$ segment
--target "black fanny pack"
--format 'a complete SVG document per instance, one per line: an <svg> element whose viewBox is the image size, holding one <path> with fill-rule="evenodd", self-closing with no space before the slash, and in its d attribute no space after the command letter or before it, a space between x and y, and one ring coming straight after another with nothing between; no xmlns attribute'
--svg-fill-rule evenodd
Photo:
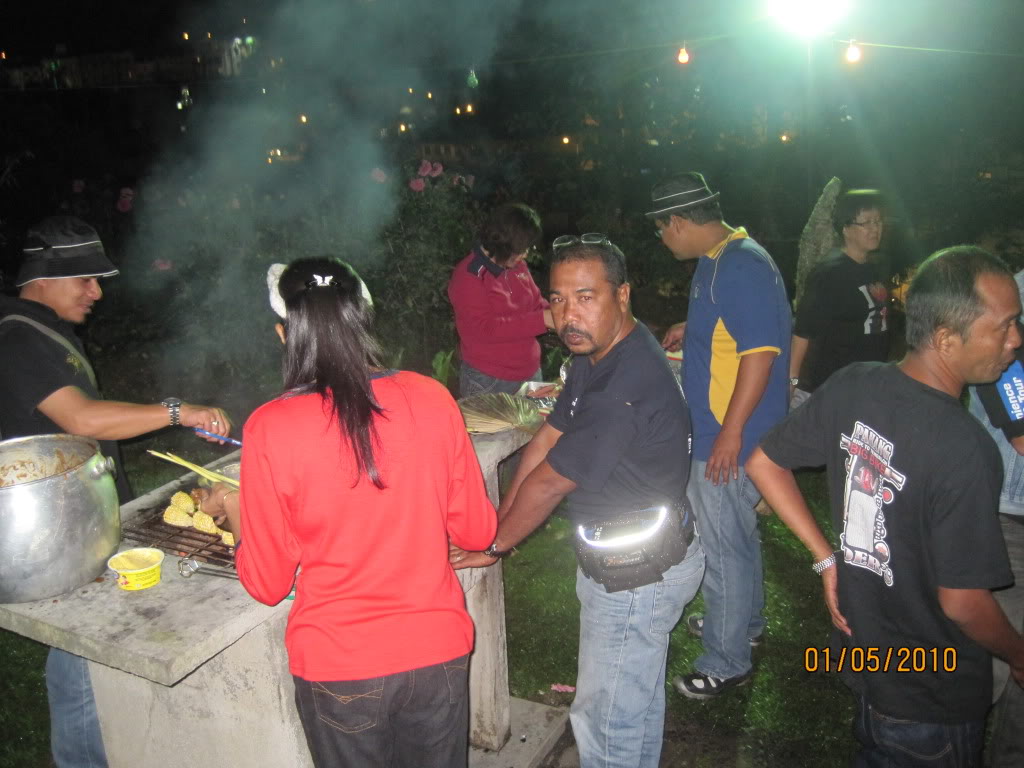
<svg viewBox="0 0 1024 768"><path fill-rule="evenodd" d="M669 506L665 505L632 511L598 523L577 526L575 545L578 564L586 576L605 586L607 593L640 587L661 581L665 571L683 560L694 535L694 527L692 517L685 506Z"/></svg>

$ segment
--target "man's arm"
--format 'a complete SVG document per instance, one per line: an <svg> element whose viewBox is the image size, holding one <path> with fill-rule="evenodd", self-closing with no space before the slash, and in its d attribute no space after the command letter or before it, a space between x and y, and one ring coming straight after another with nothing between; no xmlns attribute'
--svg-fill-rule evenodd
<svg viewBox="0 0 1024 768"><path fill-rule="evenodd" d="M714 485L738 478L738 457L741 450L743 427L763 395L767 385L771 368L777 355L775 351L767 350L743 355L740 360L735 387L718 436L713 443L705 474Z"/></svg>
<svg viewBox="0 0 1024 768"><path fill-rule="evenodd" d="M518 466L498 509L499 526L495 539L495 547L502 552L516 545L546 519L562 497L575 488L575 484L555 472L546 461L547 454L561 436L562 432L545 423L525 447ZM481 567L493 564L496 560L479 552L466 552L456 547L450 547L450 559L454 568Z"/></svg>
<svg viewBox="0 0 1024 768"><path fill-rule="evenodd" d="M798 487L792 472L776 464L758 447L754 451L745 466L746 471L768 503L784 523L804 544L811 553L814 562L820 562L832 555L832 548L815 520ZM839 610L837 586L837 566L833 565L822 573L824 596L834 625L847 635L852 634L846 619Z"/></svg>
<svg viewBox="0 0 1024 768"><path fill-rule="evenodd" d="M951 620L969 637L991 653L1007 661L1018 684L1024 685L1024 638L1011 625L989 589L955 589L938 587L939 603L945 615Z"/></svg>
<svg viewBox="0 0 1024 768"><path fill-rule="evenodd" d="M134 437L169 426L170 421L167 407L159 404L147 405L92 399L76 386L65 386L50 395L38 404L37 409L67 433L104 440L116 440ZM199 427L214 434L229 435L231 422L220 408L182 404L180 410L180 424L186 427Z"/></svg>
<svg viewBox="0 0 1024 768"><path fill-rule="evenodd" d="M686 321L675 324L670 327L664 336L661 343L663 348L669 351L677 351L680 349L685 336Z"/></svg>
<svg viewBox="0 0 1024 768"><path fill-rule="evenodd" d="M789 370L789 379L794 379L799 378L802 366L809 344L809 339L793 334L791 340L791 346ZM791 384L790 389L790 396L795 387Z"/></svg>

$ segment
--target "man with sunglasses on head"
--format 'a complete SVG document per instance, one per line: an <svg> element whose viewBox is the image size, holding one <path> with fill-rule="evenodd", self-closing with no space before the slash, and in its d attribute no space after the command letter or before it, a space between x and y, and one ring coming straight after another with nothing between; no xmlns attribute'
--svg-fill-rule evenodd
<svg viewBox="0 0 1024 768"><path fill-rule="evenodd" d="M697 527L707 558L704 582L705 614L688 616L687 629L703 640L703 654L696 659L693 672L672 681L679 692L691 699L709 699L748 681L752 674L751 647L761 643L765 623L762 563L755 507L761 497L742 467L764 434L787 414L791 314L782 277L771 256L742 229L724 223L717 192L711 192L701 174L693 172L676 175L654 186L652 193L653 209L645 215L655 220L661 240L677 260L699 260L691 284L686 322L673 326L662 341L666 349L683 348L683 386L693 422L693 459L687 496L697 518Z"/></svg>
<svg viewBox="0 0 1024 768"><path fill-rule="evenodd" d="M666 661L670 633L699 586L703 570L703 554L685 498L690 430L687 408L679 386L655 337L632 316L624 255L604 235L593 233L563 237L554 241L549 298L556 331L575 357L555 409L528 445L499 509L499 527L492 546L483 553L451 550L454 567L489 566L541 524L564 497L568 500L567 514L575 526L575 546L578 566L576 588L581 607L577 687L570 718L582 768L657 768L663 739Z"/></svg>

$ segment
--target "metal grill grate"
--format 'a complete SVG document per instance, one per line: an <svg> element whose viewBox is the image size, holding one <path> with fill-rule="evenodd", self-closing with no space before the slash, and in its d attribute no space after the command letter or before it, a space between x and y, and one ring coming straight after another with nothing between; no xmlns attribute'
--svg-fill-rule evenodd
<svg viewBox="0 0 1024 768"><path fill-rule="evenodd" d="M223 544L219 536L202 532L192 528L185 528L169 525L162 520L164 511L160 510L146 516L137 522L133 521L122 526L122 535L124 539L160 549L168 553L183 556L188 555L199 561L234 569L234 549Z"/></svg>

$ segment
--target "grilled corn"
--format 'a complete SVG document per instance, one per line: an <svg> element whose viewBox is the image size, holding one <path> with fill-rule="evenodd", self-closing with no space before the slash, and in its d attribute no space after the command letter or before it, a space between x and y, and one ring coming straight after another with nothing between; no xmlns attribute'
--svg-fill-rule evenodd
<svg viewBox="0 0 1024 768"><path fill-rule="evenodd" d="M196 511L196 506L190 494L179 491L172 495L170 502L171 506L178 508L190 515Z"/></svg>
<svg viewBox="0 0 1024 768"><path fill-rule="evenodd" d="M190 527L193 523L193 519L187 512L176 506L172 505L166 508L163 515L163 521L168 524L180 527Z"/></svg>
<svg viewBox="0 0 1024 768"><path fill-rule="evenodd" d="M212 534L220 534L221 530L216 524L213 519L209 514L202 512L196 512L191 519L192 526L196 529L202 532Z"/></svg>

